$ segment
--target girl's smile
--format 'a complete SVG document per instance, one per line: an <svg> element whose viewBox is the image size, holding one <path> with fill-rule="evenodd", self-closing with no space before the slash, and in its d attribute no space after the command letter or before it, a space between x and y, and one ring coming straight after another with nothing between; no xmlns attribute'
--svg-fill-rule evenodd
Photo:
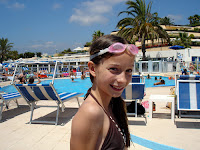
<svg viewBox="0 0 200 150"><path fill-rule="evenodd" d="M124 87L120 87L112 85L110 85L114 90L119 91L123 91Z"/></svg>

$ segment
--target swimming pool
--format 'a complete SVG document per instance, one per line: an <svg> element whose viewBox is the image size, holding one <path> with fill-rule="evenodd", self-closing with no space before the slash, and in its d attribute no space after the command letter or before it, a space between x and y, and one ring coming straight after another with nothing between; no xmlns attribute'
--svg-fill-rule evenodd
<svg viewBox="0 0 200 150"><path fill-rule="evenodd" d="M55 79L54 82L54 86L56 90L58 93L63 92L78 92L83 93L85 94L81 96L82 98L86 94L88 89L92 86L91 82L89 78L82 80L79 78L75 79L75 82L73 82L72 83L70 79ZM145 79L145 86L146 88L150 87L163 86L173 86L175 85L174 80L169 80L168 77L162 77L163 80L165 80L165 85L158 85L154 86L153 84L156 82L159 82L159 80L156 81L154 76L151 76L151 79L146 79L146 76ZM5 86L1 88L0 87L0 91L3 91L7 93L16 92L18 91L13 87L15 86L10 85L9 86ZM40 83L44 84L49 83L53 80L45 80ZM160 76L156 76L159 79Z"/></svg>
<svg viewBox="0 0 200 150"><path fill-rule="evenodd" d="M145 75L145 87L150 87L165 86L175 86L175 80L174 79L170 79L167 77L161 76L151 76L150 80L149 78L148 80L146 77ZM155 80L155 77L157 77L157 79L161 78L160 77L165 81L165 85L154 85L154 83L159 82L160 82L160 80Z"/></svg>
<svg viewBox="0 0 200 150"><path fill-rule="evenodd" d="M55 79L54 82L54 86L55 88L58 93L64 92L68 91L66 92L78 92L86 94L88 89L92 86L91 82L89 78L87 78L83 80L79 79L81 78L76 78L78 79L75 79L75 82L71 82L71 79ZM1 88L0 87L0 91L3 91L7 93L16 92L18 91L13 87L15 86L10 85L9 86L5 86ZM53 80L44 80L40 83L45 84L49 83ZM84 97L84 95L81 96Z"/></svg>

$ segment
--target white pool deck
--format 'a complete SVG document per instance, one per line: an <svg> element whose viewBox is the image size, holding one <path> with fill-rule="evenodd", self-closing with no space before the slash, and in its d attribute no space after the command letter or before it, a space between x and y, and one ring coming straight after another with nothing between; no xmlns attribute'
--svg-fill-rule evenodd
<svg viewBox="0 0 200 150"><path fill-rule="evenodd" d="M70 138L71 120L74 115L78 109L78 105L75 99L64 103L66 107L64 113L60 113L59 118L59 126L43 124L28 124L30 117L30 110L28 106L23 98L19 99L19 104L21 105L18 109L13 101L12 103L11 101L9 109L3 112L3 118L0 122L0 150L62 150L70 150ZM148 118L148 112L147 115L147 123L146 125L143 118L139 117L137 118L133 117L129 117L129 128L131 133L139 137L156 142L162 144L182 149L189 150L200 150L200 119L184 118L175 118L175 123L171 121L170 116L171 110L166 108L166 102L162 102L160 103L156 103L156 110L151 121ZM34 119L40 118L41 119L55 119L56 112L56 108L46 108L42 107L38 108L34 111ZM148 100L151 94L155 94L168 95L170 91L170 87L157 87L153 88L146 88L146 95L144 100ZM149 149L134 143L135 144L131 144L130 150L144 150ZM7 82L1 82L0 85L10 84ZM47 104L50 105L55 105L54 101ZM40 102L39 105L46 104L46 102ZM80 98L82 103L82 98Z"/></svg>

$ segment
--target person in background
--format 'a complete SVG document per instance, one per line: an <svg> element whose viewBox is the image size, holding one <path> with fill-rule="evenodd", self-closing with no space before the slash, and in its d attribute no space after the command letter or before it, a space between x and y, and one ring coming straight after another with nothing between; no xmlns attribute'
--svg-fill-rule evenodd
<svg viewBox="0 0 200 150"><path fill-rule="evenodd" d="M155 80L157 80L157 77L155 77Z"/></svg>
<svg viewBox="0 0 200 150"><path fill-rule="evenodd" d="M73 68L73 72L74 78L78 78L75 76L77 75L77 71L76 68Z"/></svg>
<svg viewBox="0 0 200 150"><path fill-rule="evenodd" d="M41 83L41 81L38 77L37 75L38 82L34 83L34 77L33 76L29 78L29 80L28 84L34 84L32 83L37 84Z"/></svg>
<svg viewBox="0 0 200 150"><path fill-rule="evenodd" d="M146 78L149 79L151 79L150 75L148 74Z"/></svg>
<svg viewBox="0 0 200 150"><path fill-rule="evenodd" d="M138 48L134 45L129 43L124 39L120 37L113 35L106 35L100 37L94 41L90 47L90 60L88 64L92 86L88 91L84 98L84 101L78 111L74 117L72 121L70 147L71 150L100 150L98 149L105 150L112 149L119 150L123 150L130 146L130 133L128 127L128 121L126 113L126 106L124 100L120 97L123 91L132 79L132 74L135 56L138 52Z"/></svg>
<svg viewBox="0 0 200 150"><path fill-rule="evenodd" d="M160 81L161 82L157 82L153 84L155 85L160 85L165 84L165 82L162 78Z"/></svg>
<svg viewBox="0 0 200 150"><path fill-rule="evenodd" d="M81 78L82 80L85 79L85 74L82 70L81 72Z"/></svg>
<svg viewBox="0 0 200 150"><path fill-rule="evenodd" d="M23 73L20 77L19 75L19 79L18 77L19 81L18 84L26 84L26 80L24 76L23 77Z"/></svg>
<svg viewBox="0 0 200 150"><path fill-rule="evenodd" d="M187 69L183 69L182 74L183 75L187 75Z"/></svg>
<svg viewBox="0 0 200 150"><path fill-rule="evenodd" d="M74 82L75 77L74 74L73 69L71 69L69 75L72 82Z"/></svg>

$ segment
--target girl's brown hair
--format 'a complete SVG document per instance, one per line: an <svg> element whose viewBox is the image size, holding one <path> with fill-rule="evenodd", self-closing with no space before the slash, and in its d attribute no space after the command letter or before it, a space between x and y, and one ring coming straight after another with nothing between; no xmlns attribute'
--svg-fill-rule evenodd
<svg viewBox="0 0 200 150"><path fill-rule="evenodd" d="M124 101L121 97L116 97L118 98L112 98L111 102L110 103L112 110L113 113L122 131L126 138L126 146L129 147L130 145L130 133L128 127L128 121L126 113L126 105ZM101 50L107 48L114 43L119 42L124 44L128 44L128 41L118 36L112 35L107 35L100 37L93 42L90 48L90 55L92 55L99 52ZM114 54L108 53L106 53L102 55L96 57L91 60L92 61L97 65L100 64L101 60L104 58L108 58L112 56ZM85 99L87 98L91 90L91 87L86 94L84 98ZM90 73L90 77L92 84L94 79L94 78Z"/></svg>

